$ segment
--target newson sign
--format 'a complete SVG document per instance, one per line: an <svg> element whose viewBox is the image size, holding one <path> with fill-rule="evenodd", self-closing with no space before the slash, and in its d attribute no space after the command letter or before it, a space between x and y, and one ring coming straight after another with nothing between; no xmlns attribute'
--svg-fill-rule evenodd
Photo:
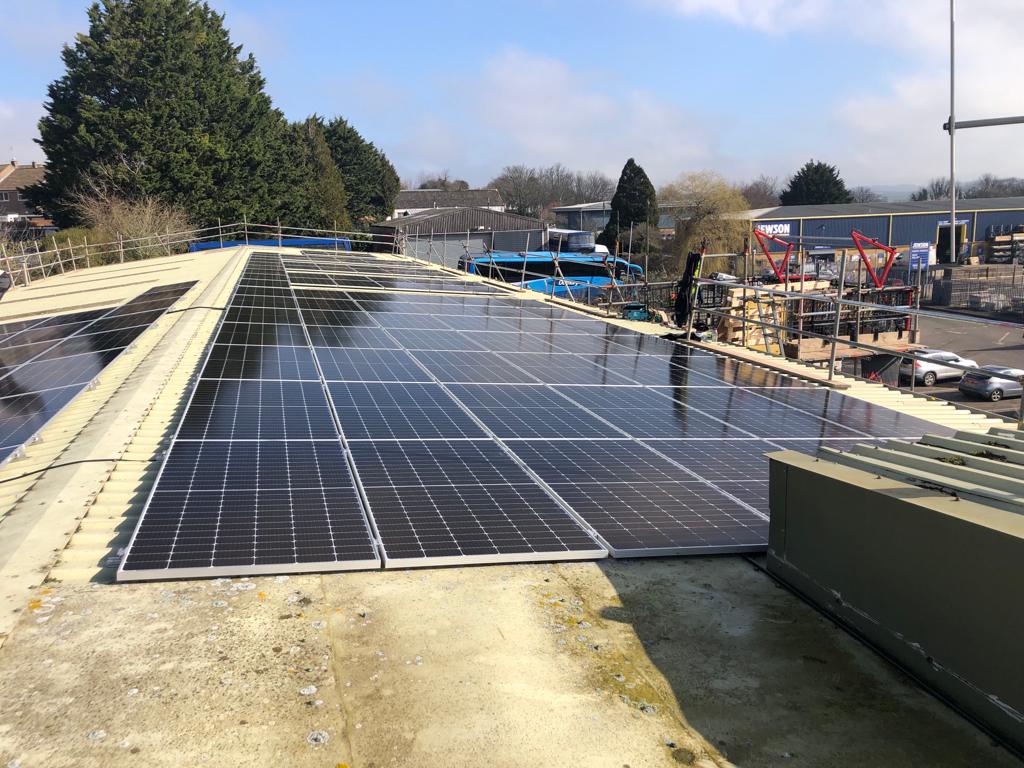
<svg viewBox="0 0 1024 768"><path fill-rule="evenodd" d="M755 229L766 235L775 236L787 236L791 234L792 222L776 222L774 223L764 223L755 225Z"/></svg>

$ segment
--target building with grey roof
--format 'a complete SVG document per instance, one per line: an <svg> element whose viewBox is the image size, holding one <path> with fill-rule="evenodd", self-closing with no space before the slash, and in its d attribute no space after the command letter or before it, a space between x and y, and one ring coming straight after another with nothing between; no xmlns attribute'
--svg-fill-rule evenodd
<svg viewBox="0 0 1024 768"><path fill-rule="evenodd" d="M396 200L392 218L403 217L434 209L453 208L484 208L498 212L505 212L505 203L496 189L476 189L454 190L432 189L401 190Z"/></svg>

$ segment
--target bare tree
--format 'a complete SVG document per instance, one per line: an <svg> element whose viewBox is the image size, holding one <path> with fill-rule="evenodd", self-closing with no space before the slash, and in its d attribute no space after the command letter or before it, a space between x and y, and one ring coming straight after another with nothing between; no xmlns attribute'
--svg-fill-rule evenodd
<svg viewBox="0 0 1024 768"><path fill-rule="evenodd" d="M884 198L879 194L867 186L858 186L850 190L854 202L861 203L870 203L883 202Z"/></svg>
<svg viewBox="0 0 1024 768"><path fill-rule="evenodd" d="M984 174L976 181L963 187L963 197L976 199L983 198L1010 197L1024 195L1024 179L1013 177L999 178L991 174Z"/></svg>
<svg viewBox="0 0 1024 768"><path fill-rule="evenodd" d="M777 177L762 174L752 181L742 186L740 192L746 200L749 206L754 209L775 207L780 204L779 200L780 188Z"/></svg>
<svg viewBox="0 0 1024 768"><path fill-rule="evenodd" d="M910 196L912 201L923 201L949 199L950 189L950 183L948 178L944 177L940 177L931 179L926 186L922 187ZM958 190L958 197L962 197L962 188Z"/></svg>
<svg viewBox="0 0 1024 768"><path fill-rule="evenodd" d="M525 215L539 216L552 207L607 200L614 191L615 183L602 173L573 171L559 163L546 167L534 168L523 165L506 166L499 175L490 182L489 186L498 189L506 205L511 211Z"/></svg>
<svg viewBox="0 0 1024 768"><path fill-rule="evenodd" d="M162 255L172 250L181 250L186 243L180 241L173 248L167 235L184 233L192 228L184 209L151 196L126 192L123 185L118 183L125 171L125 166L112 167L100 165L92 176L86 177L70 196L69 201L77 219L91 230L90 238L95 242L114 242L119 236L130 243L125 249L126 259L139 259Z"/></svg>
<svg viewBox="0 0 1024 768"><path fill-rule="evenodd" d="M687 252L706 242L710 251L737 252L742 249L744 236L748 225L747 221L734 215L747 209L748 202L736 187L730 184L719 174L707 171L682 174L677 180L661 188L658 192L659 199L678 204L675 238L672 251L681 270Z"/></svg>

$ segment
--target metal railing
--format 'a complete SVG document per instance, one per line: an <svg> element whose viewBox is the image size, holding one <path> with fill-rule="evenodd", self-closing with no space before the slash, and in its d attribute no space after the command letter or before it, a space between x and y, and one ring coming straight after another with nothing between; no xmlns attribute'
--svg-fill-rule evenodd
<svg viewBox="0 0 1024 768"><path fill-rule="evenodd" d="M831 333L822 333L793 327L759 318L748 317L745 312L739 317L718 308L698 306L690 316L687 337L691 335L696 313L702 313L739 322L743 327L747 324L780 332L824 340L830 347L828 379L833 380L838 349L842 346L888 355L912 362L928 362L929 358L911 351L901 351L855 339L840 339L836 329ZM920 309L910 305L883 305L843 298L841 289L834 294L787 291L783 289L698 278L698 293L705 286L727 286L733 290L740 289L756 296L765 295L790 301L811 300L829 304L834 308L832 312L837 327L844 308L849 307L876 310L897 311L913 318L950 319L949 313ZM974 374L1016 382L1024 386L1024 376L1014 376L987 369L944 361L943 366ZM958 321L1007 328L1024 333L1024 325L1010 322L970 316L957 316ZM1017 419L1018 429L1024 429L1024 397L1022 397Z"/></svg>
<svg viewBox="0 0 1024 768"><path fill-rule="evenodd" d="M34 280L112 263L122 263L184 253L203 242L213 247L252 244L300 245L304 247L323 247L338 250L347 245L347 249L395 251L396 239L389 235L331 229L291 227L278 224L253 223L244 220L240 222L134 237L119 236L113 241L90 243L85 236L81 242L74 242L57 232L46 237L43 243L49 242L50 248L40 249L40 241L30 242L21 241L17 250L0 241L0 264L11 277L13 286L27 286Z"/></svg>

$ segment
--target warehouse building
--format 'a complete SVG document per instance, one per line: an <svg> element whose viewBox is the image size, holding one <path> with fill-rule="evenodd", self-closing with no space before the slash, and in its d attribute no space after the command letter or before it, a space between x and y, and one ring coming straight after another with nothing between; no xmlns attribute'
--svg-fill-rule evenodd
<svg viewBox="0 0 1024 768"><path fill-rule="evenodd" d="M468 251L476 256L491 250L521 251L540 248L547 240L545 224L539 219L487 208L471 207L431 208L371 225L371 232L380 244L406 243L409 254L431 261L441 260L446 266L456 266L460 258Z"/></svg>
<svg viewBox="0 0 1024 768"><path fill-rule="evenodd" d="M751 228L801 244L806 248L834 246L839 248L854 230L895 248L908 248L914 243L928 243L934 246L937 263L950 263L949 234L949 202L941 200L923 201L784 206L748 211ZM985 259L997 244L1013 238L1014 232L1024 243L1024 197L958 200L957 221L957 243L959 253Z"/></svg>

